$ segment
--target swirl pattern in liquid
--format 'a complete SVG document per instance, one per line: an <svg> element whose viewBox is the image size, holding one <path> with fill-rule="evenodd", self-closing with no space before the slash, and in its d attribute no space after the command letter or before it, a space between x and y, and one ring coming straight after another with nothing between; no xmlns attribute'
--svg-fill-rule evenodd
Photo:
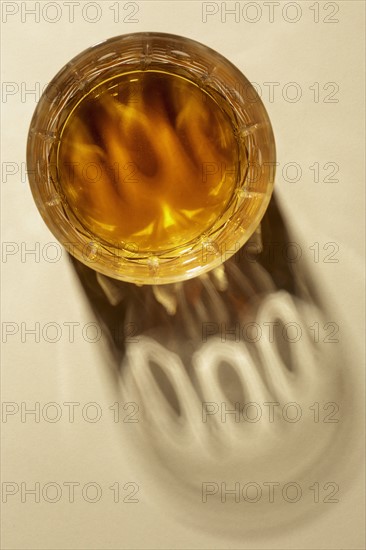
<svg viewBox="0 0 366 550"><path fill-rule="evenodd" d="M95 87L75 106L64 125L57 154L57 163L60 186L70 208L85 228L102 241L113 244L133 242L139 251L152 252L166 250L191 242L209 229L222 213L233 195L236 183L238 149L230 118L214 99L194 83L180 76L158 71L138 71L115 77Z"/></svg>

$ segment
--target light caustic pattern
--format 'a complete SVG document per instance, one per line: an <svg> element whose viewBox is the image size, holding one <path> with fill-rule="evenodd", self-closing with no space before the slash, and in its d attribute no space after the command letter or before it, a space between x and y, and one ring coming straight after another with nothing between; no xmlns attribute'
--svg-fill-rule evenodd
<svg viewBox="0 0 366 550"><path fill-rule="evenodd" d="M102 316L112 332L116 329L116 315L122 324L131 323L137 330L133 338L123 344L123 348L112 346L116 370L106 370L108 381L119 403L138 403L139 417L128 436L122 425L115 424L115 437L130 454L131 479L139 479L147 497L158 508L177 517L180 523L238 539L238 545L245 535L261 536L265 531L293 529L294 522L329 511L329 491L335 491L339 503L354 482L360 455L359 410L362 397L361 371L352 357L340 342L334 345L314 338L310 329L316 319L322 327L331 319L340 319L338 307L314 300L306 269L289 268L279 257L262 263L238 256L230 259L223 265L198 278L170 285L133 287L101 275L83 280L97 282L96 295L102 290L113 312ZM263 333L259 339L249 341L201 332L207 323L218 327L222 322L229 330L236 325L278 326L271 337ZM283 227L273 202L262 224L263 243L258 230L252 241L266 249L267 238L281 238L286 243ZM282 328L288 325L302 327L301 338L284 338ZM277 487L273 501L267 490L270 484ZM320 294L326 282L318 276L317 285ZM102 371L109 362L109 352L101 362ZM318 486L323 492L319 500L314 491ZM244 493L248 483L254 492Z"/></svg>
<svg viewBox="0 0 366 550"><path fill-rule="evenodd" d="M182 77L155 71L144 71L121 75L103 83L90 91L72 111L62 131L58 155L59 180L69 205L82 224L96 236L110 243L133 241L140 251L156 251L165 250L188 243L210 228L224 210L234 191L236 176L237 147L230 118L208 94Z"/></svg>
<svg viewBox="0 0 366 550"><path fill-rule="evenodd" d="M165 331L163 346L156 338L157 334L140 337L138 344L128 344L121 370L121 391L124 401L131 400L140 403L141 421L136 427L139 442L138 453L141 470L152 469L159 484L154 496L161 495L161 506L176 510L180 519L197 525L200 530L204 524L212 530L229 531L232 536L251 530L261 532L282 526L311 512L319 514L327 509L326 499L315 506L311 491L315 480L323 487L347 488L351 480L343 474L346 461L349 466L356 456L355 424L350 424L352 401L357 402L353 376L349 368L344 374L339 348L331 350L328 344L314 344L306 332L297 343L287 343L277 335L272 343L264 337L254 344L232 341L222 342L217 335L198 345L188 365L184 360L183 343L178 353L168 348L172 345ZM271 290L271 282L265 283L260 267L253 272L257 280L262 280L262 289L268 289L257 304L256 311L240 314L238 318L243 322L255 319L258 324L295 322L300 326L309 326L312 319L322 317L324 313L310 300L306 290L301 300L283 290ZM284 500L267 501L264 495L245 504L243 498L222 495L222 481L228 489L250 482L263 490L271 481L282 487L294 480L304 493L296 506ZM217 305L222 318L229 314L227 297L223 299L214 284L214 276L202 280L211 298L197 306L197 315L209 305L212 319ZM315 406L334 407L345 416L327 423L320 421L312 413ZM239 406L246 403L254 407L256 420L239 414ZM296 411L296 420L284 420L282 409ZM202 501L203 481L209 481L210 496ZM270 403L277 406L272 419L264 412ZM227 270L229 288L233 286L232 276L238 272L231 267ZM248 294L243 290L243 298L250 302L250 288L247 284ZM241 273L242 289L247 278ZM342 451L348 440L347 454ZM170 488L180 486L176 493Z"/></svg>

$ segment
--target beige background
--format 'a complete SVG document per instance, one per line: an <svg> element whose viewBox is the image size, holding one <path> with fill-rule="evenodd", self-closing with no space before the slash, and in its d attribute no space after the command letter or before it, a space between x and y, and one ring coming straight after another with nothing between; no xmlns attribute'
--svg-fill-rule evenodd
<svg viewBox="0 0 366 550"><path fill-rule="evenodd" d="M2 241L19 247L19 252L2 259L3 293L2 322L35 324L77 322L83 326L94 318L80 291L66 256L55 264L29 255L22 259L22 243L44 245L54 240L36 210L24 174L27 130L35 107L35 97L25 93L26 88L42 89L65 63L85 48L117 34L140 31L161 31L183 35L200 41L216 49L238 66L250 81L261 84L262 97L273 124L277 144L279 169L275 187L289 226L303 250L303 255L341 330L341 343L349 361L343 367L361 370L364 333L363 303L364 199L364 2L351 0L329 3L338 7L338 23L325 23L326 2L319 2L320 23L314 23L313 2L291 3L301 5L302 17L295 23L286 22L282 11L287 2L280 2L271 24L268 9L259 1L263 14L257 23L246 22L242 14L237 22L227 14L226 22L220 11L202 22L202 2L138 2L137 22L122 21L130 11L121 1L119 23L113 20L112 2L98 2L102 15L97 23L86 22L81 9L87 2L80 0L73 23L68 22L68 8L60 1L61 19L51 24L42 15L39 24L24 10L35 2L4 2L2 8L2 78L8 93L2 100ZM92 505L79 498L72 505L63 498L58 504L22 502L18 494L2 504L3 547L8 549L217 548L356 548L364 548L362 472L335 507L312 521L267 538L258 532L254 538L231 539L227 535L219 537L204 527L196 532L153 498L142 489L150 472L134 471L134 453L125 442L134 425L112 423L108 407L117 399L105 373L106 354L102 343L94 346L78 337L71 344L64 335L58 344L34 343L31 336L23 343L19 332L2 345L2 401L35 403L94 402L103 404L104 420L93 424L78 418L75 423L21 422L19 414L2 421L3 452L2 481L20 483L77 481L82 484L95 480L104 488L100 502ZM113 503L110 487L115 481L140 483L140 499L138 504ZM337 263L314 262L310 247L316 242L338 244ZM337 183L323 181L328 172L320 171L320 182L314 182L313 163L338 163ZM291 161L302 167L302 176L298 182L287 182L281 169ZM285 101L281 93L289 82L297 82L303 95L298 102ZM330 81L339 87L336 104L323 102L333 88L323 89ZM279 82L272 102L264 82ZM313 85L319 82L319 102L314 101ZM20 172L8 175L9 165ZM51 6L45 17L55 17ZM3 10L19 10L12 16ZM88 16L95 17L91 7Z"/></svg>

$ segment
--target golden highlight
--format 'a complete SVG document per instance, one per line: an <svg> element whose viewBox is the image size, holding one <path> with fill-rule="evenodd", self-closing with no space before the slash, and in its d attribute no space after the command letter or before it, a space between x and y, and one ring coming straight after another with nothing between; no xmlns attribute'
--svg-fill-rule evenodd
<svg viewBox="0 0 366 550"><path fill-rule="evenodd" d="M70 207L86 229L99 238L110 243L134 242L140 251L150 252L164 250L190 242L209 229L224 210L234 192L237 176L237 145L229 117L210 96L196 85L182 77L156 71L146 71L126 74L104 82L84 97L74 109L66 122L61 135L57 161L60 185Z"/></svg>

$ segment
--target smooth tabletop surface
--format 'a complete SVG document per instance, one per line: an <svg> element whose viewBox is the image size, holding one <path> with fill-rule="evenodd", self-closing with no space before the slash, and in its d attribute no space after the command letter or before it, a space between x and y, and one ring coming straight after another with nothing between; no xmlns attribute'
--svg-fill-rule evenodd
<svg viewBox="0 0 366 550"><path fill-rule="evenodd" d="M5 549L235 549L319 549L364 548L364 499L362 467L363 414L364 270L364 197L365 175L364 150L364 2L355 0L285 2L107 1L2 2L2 332L2 544ZM136 343L129 332L130 354L123 358L129 378L120 382L105 332L99 337L95 312L66 253L57 246L36 208L28 185L25 156L28 127L41 92L61 67L81 51L112 36L139 31L158 31L187 36L212 47L230 60L256 85L273 125L277 149L276 199L298 260L292 264L295 279L304 280L322 305L321 317L311 310L303 314L303 332L322 347L316 348L318 371L313 373L313 360L302 347L297 360L303 375L302 394L295 392L280 403L303 402L301 410L313 423L288 423L280 451L268 423L262 433L247 424L240 436L218 424L216 439L207 439L202 421L198 431L168 422L139 370L145 358L141 350L154 345L140 333ZM247 482L260 484L262 495L258 502L222 502L222 482L230 490L238 483L240 492ZM291 503L281 495L267 506L264 502L268 483L300 483L304 495ZM299 311L280 294L279 306L287 323L299 323ZM336 424L323 422L328 402L340 404ZM128 330L149 314L140 305ZM221 406L222 394L207 393L205 401ZM211 362L209 352L201 350L202 370ZM329 445L316 461L315 449L329 439ZM167 368L175 365L176 354L167 350ZM270 505L279 524L266 529L271 520ZM304 482L297 467L308 464ZM338 487L336 501L326 502L334 488ZM155 351L160 354L165 342L160 339ZM311 503L302 517L300 506ZM294 513L293 522L280 522ZM185 386L178 379L177 394ZM175 336L184 343L184 332ZM262 471L256 479L256 466Z"/></svg>

